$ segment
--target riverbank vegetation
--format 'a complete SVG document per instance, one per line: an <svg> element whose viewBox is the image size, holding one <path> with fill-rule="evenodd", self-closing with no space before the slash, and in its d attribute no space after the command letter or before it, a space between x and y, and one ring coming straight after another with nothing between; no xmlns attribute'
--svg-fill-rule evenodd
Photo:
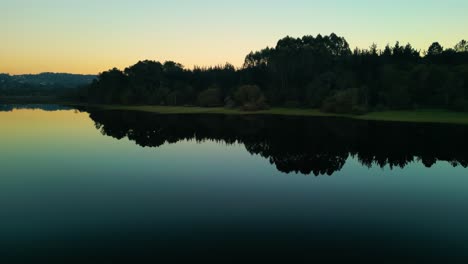
<svg viewBox="0 0 468 264"><path fill-rule="evenodd" d="M205 68L185 69L181 64L174 62L141 61L121 71L115 68L100 74L96 80L77 95L83 101L96 104L189 106L240 108L247 111L264 110L269 107L302 108L319 109L324 112L343 114L361 114L373 111L396 110L414 110L428 108L444 109L458 111L468 111L468 42L460 41L455 47L445 49L436 41L425 51L416 50L410 44L402 45L398 42L393 45L388 45L381 49L374 44L368 49L356 49L352 51L344 38L333 34L328 36L305 36L301 38L286 37L278 41L275 47L249 53L242 68L238 69L229 64Z"/></svg>
<svg viewBox="0 0 468 264"><path fill-rule="evenodd" d="M394 110L375 112L370 112L358 115L352 114L347 114L327 113L318 109L296 108L281 108L277 107L261 110L246 110L239 108L213 107L195 107L173 106L137 105L93 105L83 104L74 106L79 107L85 107L89 109L102 110L109 110L130 111L145 112L163 114L186 114L239 115L270 115L287 116L310 117L331 117L348 118L362 120L387 121L421 123L439 123L468 125L468 113L434 109L406 110Z"/></svg>

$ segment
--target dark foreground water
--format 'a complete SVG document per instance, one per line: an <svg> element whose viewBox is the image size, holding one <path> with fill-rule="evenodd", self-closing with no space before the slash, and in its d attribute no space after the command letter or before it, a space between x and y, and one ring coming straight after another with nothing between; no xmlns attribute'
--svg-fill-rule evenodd
<svg viewBox="0 0 468 264"><path fill-rule="evenodd" d="M411 124L356 121L346 119L236 116L163 115L135 112L103 111L80 111L52 106L39 106L43 110L24 106L0 106L0 263L23 261L27 263L46 263L53 260L87 263L125 260L129 263L180 263L205 262L270 263L276 261L287 263L365 262L378 263L468 263L468 126Z"/></svg>

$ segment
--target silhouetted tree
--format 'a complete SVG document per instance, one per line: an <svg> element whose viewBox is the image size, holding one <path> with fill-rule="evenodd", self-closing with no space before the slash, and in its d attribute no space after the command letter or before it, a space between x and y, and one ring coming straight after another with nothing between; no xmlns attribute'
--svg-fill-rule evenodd
<svg viewBox="0 0 468 264"><path fill-rule="evenodd" d="M458 52L468 52L468 42L465 40L461 40L459 43L458 42L454 48L455 51Z"/></svg>
<svg viewBox="0 0 468 264"><path fill-rule="evenodd" d="M443 50L443 47L437 42L433 42L428 49L427 54L429 56L439 55L442 54Z"/></svg>

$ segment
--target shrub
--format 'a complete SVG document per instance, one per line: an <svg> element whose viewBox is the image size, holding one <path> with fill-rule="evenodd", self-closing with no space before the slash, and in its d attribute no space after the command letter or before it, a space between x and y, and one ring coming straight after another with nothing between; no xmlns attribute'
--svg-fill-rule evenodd
<svg viewBox="0 0 468 264"><path fill-rule="evenodd" d="M201 92L198 96L198 103L200 106L207 107L212 107L221 106L222 104L221 95L218 89L214 88L210 88Z"/></svg>
<svg viewBox="0 0 468 264"><path fill-rule="evenodd" d="M359 89L348 89L346 90L338 91L333 95L325 99L322 105L321 109L323 112L338 113L345 114L343 113L362 114L367 112L367 108L363 105L359 104Z"/></svg>
<svg viewBox="0 0 468 264"><path fill-rule="evenodd" d="M237 102L241 107L241 109L248 111L253 111L267 109L268 105L265 97L258 86L254 85L245 85L239 87L235 93L234 97Z"/></svg>

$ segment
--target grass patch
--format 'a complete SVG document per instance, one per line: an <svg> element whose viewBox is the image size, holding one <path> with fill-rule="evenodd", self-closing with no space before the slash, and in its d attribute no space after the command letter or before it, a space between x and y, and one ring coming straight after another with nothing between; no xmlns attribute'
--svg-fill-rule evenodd
<svg viewBox="0 0 468 264"><path fill-rule="evenodd" d="M272 108L267 110L253 111L243 111L239 109L231 109L220 107L199 107L177 106L152 106L148 105L140 106L112 105L89 105L95 107L102 109L109 110L119 110L140 111L157 113L164 114L222 114L245 115L278 115L301 116L339 116L335 114L323 113L316 109L304 109L282 108Z"/></svg>

